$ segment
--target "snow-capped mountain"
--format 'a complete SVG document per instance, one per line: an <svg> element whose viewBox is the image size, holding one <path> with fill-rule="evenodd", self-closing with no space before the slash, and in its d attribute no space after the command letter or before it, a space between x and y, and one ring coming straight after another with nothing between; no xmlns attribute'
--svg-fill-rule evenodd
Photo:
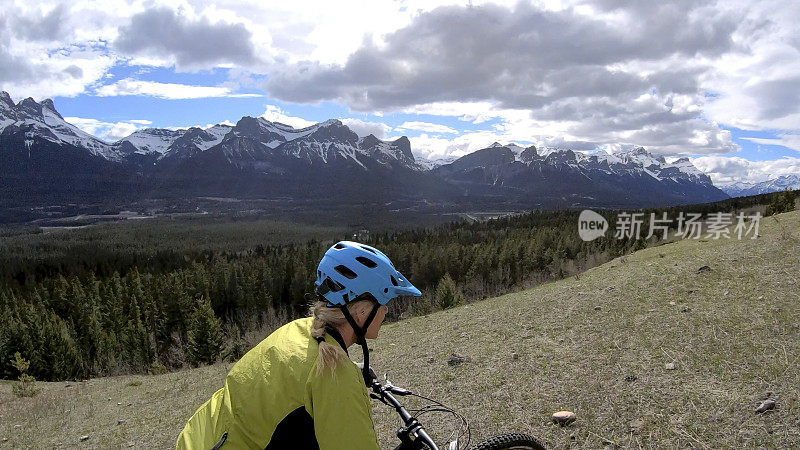
<svg viewBox="0 0 800 450"><path fill-rule="evenodd" d="M209 150L213 153L220 153L230 163L241 167L262 165L267 162L273 171L283 166L301 163L312 165L340 163L368 170L370 166L376 163L386 166L398 165L408 168L415 168L416 164L410 149L410 143L405 136L391 142L383 141L371 135L361 138L340 121L333 119L300 129L261 118L244 117L220 139L219 145Z"/></svg>
<svg viewBox="0 0 800 450"><path fill-rule="evenodd" d="M424 170L431 170L439 166L451 163L460 157L457 156L447 156L445 157L429 159L416 159L417 164Z"/></svg>
<svg viewBox="0 0 800 450"><path fill-rule="evenodd" d="M139 130L111 145L126 157L133 154L155 156L158 160L170 154L190 154L196 151L204 151L220 143L226 134L233 128L229 125L219 124L204 129L197 127L173 130L169 129L148 128Z"/></svg>
<svg viewBox="0 0 800 450"><path fill-rule="evenodd" d="M786 189L793 190L800 190L800 174L790 174L781 176L774 179L764 181L756 183L738 182L718 186L722 190L732 197L737 197L754 195L782 191Z"/></svg>
<svg viewBox="0 0 800 450"><path fill-rule="evenodd" d="M8 93L4 91L0 93L0 133L24 133L29 137L27 146L33 145L33 136L59 144L67 144L86 149L93 155L102 157L108 160L118 161L122 160L122 155L107 143L83 131L65 120L56 110L51 99L45 99L40 104L29 97L15 104Z"/></svg>
<svg viewBox="0 0 800 450"><path fill-rule="evenodd" d="M668 163L661 157L656 157L640 147L611 154L603 151L587 153L557 148L546 148L539 150L534 146L526 147L496 144L464 156L450 163L434 168L434 172L472 192L478 191L493 195L506 195L538 199L542 205L558 204L568 206L599 204L616 207L652 205L655 197L666 204L695 203L725 199L727 195L712 185L710 178L694 167L687 157Z"/></svg>
<svg viewBox="0 0 800 450"><path fill-rule="evenodd" d="M407 137L384 141L372 135L362 137L335 118L300 129L259 118L244 116L234 126L219 124L204 129L196 127L176 130L150 128L139 130L116 142L107 144L66 122L50 101L24 100L15 104L6 92L0 96L0 196L3 204L39 204L57 201L82 202L91 199L193 198L203 196L307 199L325 205L372 201L388 204L401 201L481 207L495 207L502 203L514 208L597 206L633 207L706 202L727 197L711 184L711 180L684 158L669 163L639 147L611 154L603 152L585 153L567 149L526 147L499 143L458 158L416 160Z"/></svg>

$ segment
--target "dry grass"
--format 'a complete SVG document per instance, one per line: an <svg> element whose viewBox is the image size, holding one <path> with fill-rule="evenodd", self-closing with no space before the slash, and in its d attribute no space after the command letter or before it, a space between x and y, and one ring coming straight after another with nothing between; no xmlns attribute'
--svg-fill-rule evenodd
<svg viewBox="0 0 800 450"><path fill-rule="evenodd" d="M509 430L532 433L554 448L599 448L605 439L626 448L702 448L749 447L792 448L800 445L800 212L779 215L780 225L770 218L762 220L759 240L684 241L647 249L590 270L580 276L442 312L387 325L374 345L373 363L379 372L388 371L393 382L452 405L471 421L474 439ZM35 399L15 399L7 382L0 386L0 440L0 448L169 448L190 414L221 385L229 366L221 365L151 377L132 376L98 379L80 383L42 383L44 391ZM375 404L375 420L383 448L394 448L397 416L384 405ZM576 412L579 420L562 429L549 423L551 413L564 408ZM753 413L767 390L777 401L777 409L762 416ZM446 424L426 419L427 430L444 441ZM470 357L469 361L455 368L446 361L453 351ZM711 267L711 272L695 273L703 264ZM665 363L675 363L675 370L665 370Z"/></svg>

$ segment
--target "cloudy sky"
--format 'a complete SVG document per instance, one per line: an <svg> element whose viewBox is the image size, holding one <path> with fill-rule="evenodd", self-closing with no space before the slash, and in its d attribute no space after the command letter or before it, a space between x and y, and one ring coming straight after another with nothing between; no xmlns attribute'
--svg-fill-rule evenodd
<svg viewBox="0 0 800 450"><path fill-rule="evenodd" d="M361 135L372 133L385 140L407 134L417 157L461 155L499 141L594 150L641 146L668 157L688 155L718 183L762 180L786 173L800 173L800 2L795 0L706 2L697 0L655 1L580 0L512 2L406 0L396 1L326 1L294 0L287 2L208 0L147 1L88 0L50 1L6 0L0 15L0 89L8 91L14 100L53 98L59 111L71 122L107 140L117 140L139 128L202 126L237 121L246 114L299 126L338 117Z"/></svg>

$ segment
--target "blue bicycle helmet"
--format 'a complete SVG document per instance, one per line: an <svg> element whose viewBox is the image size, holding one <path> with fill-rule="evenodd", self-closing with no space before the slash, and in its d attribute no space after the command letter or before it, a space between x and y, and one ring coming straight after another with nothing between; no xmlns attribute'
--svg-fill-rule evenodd
<svg viewBox="0 0 800 450"><path fill-rule="evenodd" d="M401 295L421 296L421 292L396 270L387 256L375 248L361 243L348 241L340 241L327 250L319 264L315 284L317 293L323 296L330 305L344 305L348 302L365 293L370 293L382 306L394 298Z"/></svg>

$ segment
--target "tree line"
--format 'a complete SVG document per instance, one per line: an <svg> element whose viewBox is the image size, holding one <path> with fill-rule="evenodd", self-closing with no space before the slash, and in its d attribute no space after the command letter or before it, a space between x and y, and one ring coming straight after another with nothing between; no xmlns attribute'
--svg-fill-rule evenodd
<svg viewBox="0 0 800 450"><path fill-rule="evenodd" d="M191 259L184 254L182 264L174 264L175 254L165 249L154 249L142 267L128 265L124 248L120 248L119 267L114 266L113 259L103 258L101 266L91 266L91 253L82 256L86 263L81 270L41 277L23 273L24 285L11 281L0 285L0 378L12 379L20 375L11 362L16 351L31 363L27 373L41 380L62 380L131 373L152 373L212 362L222 357L236 359L278 325L306 314L318 262L330 244L346 236L339 235L323 241L314 239L283 244L254 242L250 249L234 252L207 249ZM386 253L402 273L424 292L422 297L391 302L390 318L425 313L571 275L649 244L643 240L614 239L612 233L588 243L580 239L576 231L578 211L553 211L528 213L482 222L455 222L431 227L370 234L364 241ZM747 202L738 201L716 206L717 210L747 207ZM611 225L614 212L606 211Z"/></svg>

